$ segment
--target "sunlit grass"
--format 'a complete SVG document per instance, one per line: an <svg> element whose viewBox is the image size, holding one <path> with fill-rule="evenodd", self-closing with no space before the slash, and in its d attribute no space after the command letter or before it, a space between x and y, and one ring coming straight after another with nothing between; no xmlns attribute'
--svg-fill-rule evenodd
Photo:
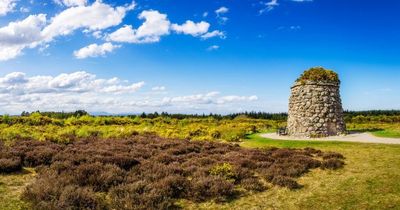
<svg viewBox="0 0 400 210"><path fill-rule="evenodd" d="M395 138L400 138L400 130L381 130L383 131L379 131L371 132L376 136L380 137Z"/></svg>
<svg viewBox="0 0 400 210"><path fill-rule="evenodd" d="M27 209L26 203L21 200L20 196L23 191L24 187L34 179L35 173L32 169L26 169L22 172L10 174L0 174L0 210L18 210Z"/></svg>
<svg viewBox="0 0 400 210"><path fill-rule="evenodd" d="M371 123L357 124L353 123L347 125L347 128L351 131L371 132L374 135L378 137L395 138L400 138L400 123Z"/></svg>

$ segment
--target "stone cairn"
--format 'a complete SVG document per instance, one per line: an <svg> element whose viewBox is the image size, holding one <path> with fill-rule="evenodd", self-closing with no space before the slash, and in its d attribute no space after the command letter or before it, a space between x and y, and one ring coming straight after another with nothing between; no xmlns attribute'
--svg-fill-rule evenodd
<svg viewBox="0 0 400 210"><path fill-rule="evenodd" d="M332 71L323 69L322 67L317 67L306 70L295 83L291 89L291 96L289 102L289 107L287 133L289 136L314 138L341 135L346 133L346 127L343 118L343 110L339 91L340 87L340 81L337 74Z"/></svg>

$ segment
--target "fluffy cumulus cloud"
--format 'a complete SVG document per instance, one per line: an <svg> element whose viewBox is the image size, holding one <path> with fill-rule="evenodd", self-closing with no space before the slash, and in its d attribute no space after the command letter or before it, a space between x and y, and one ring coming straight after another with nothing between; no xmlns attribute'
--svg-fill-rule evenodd
<svg viewBox="0 0 400 210"><path fill-rule="evenodd" d="M59 5L63 5L68 7L77 6L83 6L87 4L87 0L54 0L55 3Z"/></svg>
<svg viewBox="0 0 400 210"><path fill-rule="evenodd" d="M74 93L110 93L114 94L129 93L135 92L143 86L145 82L141 82L129 84L124 84L127 83L116 78L106 79L97 79L96 75L88 73L84 71L79 71L68 74L64 73L57 76L38 76L28 77L25 73L19 72L14 72L6 75L0 78L0 93L4 94L19 95L42 94Z"/></svg>
<svg viewBox="0 0 400 210"><path fill-rule="evenodd" d="M15 8L17 0L1 0L0 3L0 16L3 16L10 12Z"/></svg>
<svg viewBox="0 0 400 210"><path fill-rule="evenodd" d="M120 42L135 43L149 43L156 42L160 41L160 37L164 35L168 35L171 22L167 19L167 15L161 13L157 11L151 10L140 12L139 19L144 20L143 24L137 29L133 29L131 25L127 25L108 35L107 40L110 41Z"/></svg>
<svg viewBox="0 0 400 210"><path fill-rule="evenodd" d="M46 40L50 41L54 38L61 35L68 35L76 30L81 28L86 29L90 31L95 31L105 29L114 26L119 25L122 21L125 16L127 11L134 9L134 3L126 7L120 6L114 8L111 6L100 1L95 1L92 5L86 6L82 6L72 7L65 10L60 13L51 19L50 24L43 29L42 33Z"/></svg>
<svg viewBox="0 0 400 210"><path fill-rule="evenodd" d="M76 51L74 51L74 56L79 59L82 59L90 57L97 57L106 55L108 53L112 52L113 50L118 48L122 46L118 45L114 45L111 43L108 42L101 45L93 44L90 45L82 48Z"/></svg>
<svg viewBox="0 0 400 210"><path fill-rule="evenodd" d="M29 76L22 72L14 72L0 77L0 107L3 113L8 113L17 114L25 110L29 111L38 110L54 110L58 111L65 110L85 109L89 111L104 111L112 113L152 111L187 112L197 112L201 110L207 111L220 109L225 111L229 111L240 104L247 104L252 103L258 99L256 96L223 95L216 91L204 93L180 96L167 96L171 93L154 94L153 91L164 91L167 89L163 86L155 86L146 90L145 87L145 82L141 81L132 83L115 77L111 78L99 78L95 75L84 71L60 74L55 76L45 75Z"/></svg>
<svg viewBox="0 0 400 210"><path fill-rule="evenodd" d="M95 33L100 30L106 29L120 24L128 11L133 9L135 5L134 3L124 6L113 7L100 1L96 1L91 5L86 6L85 4L70 0L71 1L61 1L70 4L76 4L76 6L68 8L48 20L46 14L31 15L24 19L8 23L9 24L0 28L0 61L12 59L22 54L25 48L34 48L38 46L47 46L49 42L53 41L56 37L68 35L79 29L86 30Z"/></svg>
<svg viewBox="0 0 400 210"><path fill-rule="evenodd" d="M208 32L210 25L210 24L204 21L198 22L200 23L195 23L192 21L189 20L184 23L185 24L180 25L176 24L172 24L171 28L178 33L181 33L194 36L199 36L204 34Z"/></svg>
<svg viewBox="0 0 400 210"><path fill-rule="evenodd" d="M46 21L46 15L42 14L37 15L29 15L26 19L19 21L11 22L6 26L0 28L0 60L6 60L14 58L22 53L22 50L26 48L31 48L35 47L42 42L43 38L41 34L41 28L45 25Z"/></svg>
<svg viewBox="0 0 400 210"><path fill-rule="evenodd" d="M126 25L120 28L114 32L110 34L108 34L106 40L109 41L119 42L134 43L150 43L159 42L162 36L169 35L172 31L181 34L191 35L196 37L200 36L204 39L206 39L218 36L224 39L225 35L223 32L216 30L209 33L210 23L203 21L196 23L190 20L188 20L184 23L180 25L175 23L171 23L166 14L163 14L158 11L152 10L145 10L139 14L139 19L145 20L136 30L130 25Z"/></svg>
<svg viewBox="0 0 400 210"><path fill-rule="evenodd" d="M37 48L42 49L46 48L55 40L60 37L74 34L77 30L87 34L91 34L93 38L106 40L108 42L131 43L152 43L159 42L162 36L168 35L172 32L179 34L191 35L203 39L208 39L214 37L225 38L225 33L218 30L209 31L210 24L204 21L196 22L189 20L180 25L175 23L171 23L167 15L155 10L145 10L140 13L138 18L144 21L139 27L135 28L131 25L124 25L118 29L111 33L107 33L109 28L121 25L128 11L133 10L136 6L135 2L121 6L113 6L97 0L90 4L88 0L53 0L55 3L66 7L64 10L52 17L42 14L31 15L22 20L13 21L2 27L0 25L0 61L12 59L22 54L25 48ZM110 52L120 46L111 43L107 43L102 45L93 44L78 50L73 53L77 58L98 57ZM10 12L15 6L15 0L2 0L0 3L0 16ZM228 12L223 9L217 13L222 14Z"/></svg>

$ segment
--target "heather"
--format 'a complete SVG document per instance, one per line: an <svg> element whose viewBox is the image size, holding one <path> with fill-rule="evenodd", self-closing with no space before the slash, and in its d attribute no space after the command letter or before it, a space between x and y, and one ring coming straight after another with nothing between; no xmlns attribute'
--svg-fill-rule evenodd
<svg viewBox="0 0 400 210"><path fill-rule="evenodd" d="M207 141L197 141L165 139L152 135L137 135L129 138L111 139L83 138L67 144L61 144L48 141L41 142L29 139L20 139L10 146L1 146L2 154L8 154L4 159L18 159L19 167L0 169L4 173L21 170L22 167L35 167L38 174L34 181L25 188L21 198L27 201L32 209L165 209L176 208L178 200L188 200L195 203L208 201L225 202L241 197L249 193L254 193L266 191L273 186L277 186L295 190L303 187L296 179L313 169L320 168L324 170L330 170L343 167L343 155L336 153L324 152L310 148L300 149L271 148L261 149L246 149L234 144L226 144Z"/></svg>

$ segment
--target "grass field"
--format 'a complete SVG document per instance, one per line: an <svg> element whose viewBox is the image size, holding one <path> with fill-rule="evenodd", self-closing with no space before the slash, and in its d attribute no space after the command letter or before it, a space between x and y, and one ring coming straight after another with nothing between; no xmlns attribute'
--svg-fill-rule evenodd
<svg viewBox="0 0 400 210"><path fill-rule="evenodd" d="M227 203L217 203L211 202L196 204L180 200L179 205L186 209L400 209L400 145L367 144L361 143L325 142L311 141L307 142L295 141L282 141L266 139L255 134L251 136L240 145L250 148L280 147L300 148L311 147L325 151L334 151L343 154L346 158L345 168L333 171L317 169L300 178L299 183L305 186L298 190L289 190L285 188L271 186L267 191L248 195ZM33 180L34 174L30 169L25 173L6 175L0 175L0 209L24 209L25 205L18 197L26 184Z"/></svg>
<svg viewBox="0 0 400 210"><path fill-rule="evenodd" d="M400 123L348 123L347 126L348 130L353 131L370 132L374 135L378 137L395 138L400 138Z"/></svg>
<svg viewBox="0 0 400 210"><path fill-rule="evenodd" d="M396 138L400 138L400 130L394 129L390 130L389 128L388 130L384 130L372 132L373 135L380 137Z"/></svg>

